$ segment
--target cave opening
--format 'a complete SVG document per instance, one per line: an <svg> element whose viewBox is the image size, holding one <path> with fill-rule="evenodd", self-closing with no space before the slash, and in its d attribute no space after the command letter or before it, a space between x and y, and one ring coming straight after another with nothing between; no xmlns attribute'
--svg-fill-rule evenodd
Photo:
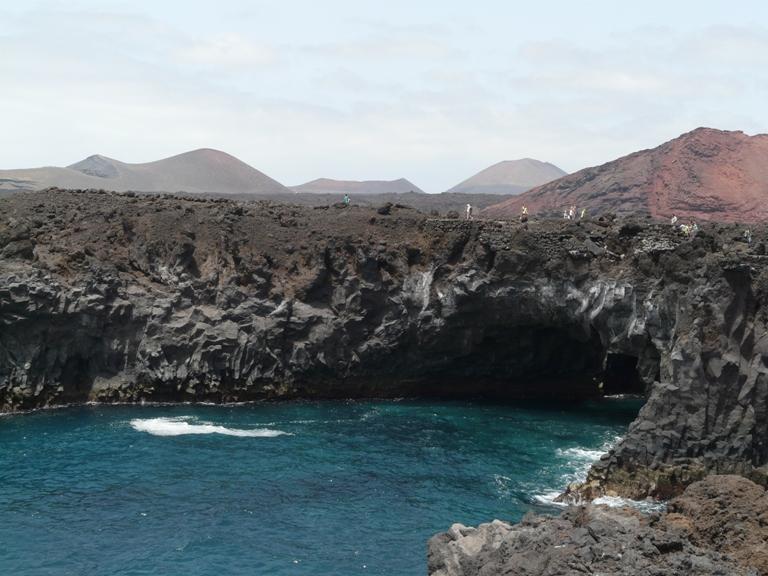
<svg viewBox="0 0 768 576"><path fill-rule="evenodd" d="M70 401L79 401L86 398L92 386L92 378L89 377L90 368L90 364L89 360L79 355L74 355L68 357L63 365L59 376L59 380L67 400Z"/></svg>
<svg viewBox="0 0 768 576"><path fill-rule="evenodd" d="M422 349L417 352L418 358L410 357L411 367L418 366L418 378L409 382L416 385L416 395L427 397L477 398L495 401L545 401L570 402L616 395L644 395L645 383L640 373L638 355L608 352L596 330L585 331L582 326L544 325L513 326L495 325L480 327L468 326L452 332L452 339L432 343L428 350Z"/></svg>
<svg viewBox="0 0 768 576"><path fill-rule="evenodd" d="M549 400L568 401L600 396L604 357L604 350L598 334L594 330L586 335L581 327L545 326L496 326L470 327L455 331L450 341L442 341L428 351L420 351L420 395L428 396L475 397L496 400Z"/></svg>
<svg viewBox="0 0 768 576"><path fill-rule="evenodd" d="M605 367L603 375L603 393L606 395L619 395L624 394L641 395L645 393L645 384L640 375L638 368L639 361L637 356L619 353L608 353L605 362Z"/></svg>

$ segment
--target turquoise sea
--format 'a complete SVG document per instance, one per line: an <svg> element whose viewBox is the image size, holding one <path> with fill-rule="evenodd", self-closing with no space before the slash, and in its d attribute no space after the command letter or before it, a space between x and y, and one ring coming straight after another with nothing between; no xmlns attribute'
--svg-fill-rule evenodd
<svg viewBox="0 0 768 576"><path fill-rule="evenodd" d="M426 544L429 537L456 522L472 525L498 518L517 522L527 510L557 513L547 497L584 473L591 462L622 434L641 406L638 400L608 399L576 406L506 405L464 402L393 401L254 404L241 406L102 406L51 410L0 417L0 575L39 576L353 575L421 576L426 573Z"/></svg>

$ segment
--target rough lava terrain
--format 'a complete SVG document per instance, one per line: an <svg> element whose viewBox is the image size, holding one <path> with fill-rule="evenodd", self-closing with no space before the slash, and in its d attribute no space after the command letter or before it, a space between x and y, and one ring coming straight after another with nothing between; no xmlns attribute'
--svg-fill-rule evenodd
<svg viewBox="0 0 768 576"><path fill-rule="evenodd" d="M603 576L678 576L685 575L754 576L768 574L768 494L765 489L742 477L713 475L690 486L682 496L671 501L664 513L644 514L630 508L619 509L589 504L569 508L557 518L527 514L519 524L513 525L497 520L474 528L458 524L429 540L429 576L570 576L578 574L599 574Z"/></svg>
<svg viewBox="0 0 768 576"><path fill-rule="evenodd" d="M431 218L415 210L386 204L378 209L339 205L310 208L275 204L82 191L52 190L0 198L0 410L12 411L83 402L234 401L324 397L483 396L505 399L542 397L577 400L606 393L643 393L648 400L622 441L593 467L585 484L568 488L568 499L589 498L601 495L672 498L709 474L737 474L765 486L768 457L768 377L766 228L755 228L751 245L744 241L742 225L707 224L692 238L664 223L603 217L578 221L466 221Z"/></svg>

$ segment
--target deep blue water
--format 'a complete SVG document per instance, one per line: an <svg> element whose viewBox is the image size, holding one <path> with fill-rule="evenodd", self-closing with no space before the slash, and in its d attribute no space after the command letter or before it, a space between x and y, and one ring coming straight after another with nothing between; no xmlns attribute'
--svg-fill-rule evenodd
<svg viewBox="0 0 768 576"><path fill-rule="evenodd" d="M557 511L537 502L536 496L557 490L584 471L593 457L623 433L640 406L637 401L606 400L569 408L516 407L475 403L395 402L348 402L292 403L228 407L186 406L74 408L0 417L0 574L75 576L315 575L423 575L426 571L426 541L455 522L473 525L496 518L517 521L527 510Z"/></svg>

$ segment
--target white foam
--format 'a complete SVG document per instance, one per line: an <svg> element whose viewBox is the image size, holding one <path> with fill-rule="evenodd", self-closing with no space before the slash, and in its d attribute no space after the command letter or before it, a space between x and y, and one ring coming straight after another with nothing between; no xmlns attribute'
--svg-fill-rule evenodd
<svg viewBox="0 0 768 576"><path fill-rule="evenodd" d="M557 451L558 455L565 456L581 460L586 460L593 462L600 459L600 457L607 451L602 449L594 450L580 448L576 447L563 450L559 448Z"/></svg>
<svg viewBox="0 0 768 576"><path fill-rule="evenodd" d="M564 475L562 479L566 484L576 481L584 481L592 464L617 445L621 440L620 435L605 441L599 449L591 449L576 447L565 449L557 449L557 455L568 459L568 466L574 469L573 473ZM644 513L649 513L661 511L667 507L665 503L652 500L634 500L618 497L604 496L592 500L592 504L605 505L611 507L628 507L636 509ZM562 507L566 507L570 504L566 502L556 502L556 498L562 494L558 491L548 491L533 496L533 500L542 505Z"/></svg>
<svg viewBox="0 0 768 576"><path fill-rule="evenodd" d="M560 479L565 486L575 482L584 482L592 465L606 453L617 445L621 440L620 435L605 440L598 449L590 448L574 447L556 450L557 457L566 458L566 464L570 471L562 475ZM558 502L554 500L562 493L558 491L551 491L548 486L540 488L546 491L532 496L535 502L545 505L563 507L569 504Z"/></svg>
<svg viewBox="0 0 768 576"><path fill-rule="evenodd" d="M636 509L644 513L650 513L662 511L666 508L666 503L652 500L633 500L625 498L608 496L603 496L592 500L591 503L597 505L603 505L615 508L622 508L627 507ZM562 494L557 491L552 491L532 496L533 500L538 504L563 508L567 507L572 504L568 502L560 502L555 500Z"/></svg>
<svg viewBox="0 0 768 576"><path fill-rule="evenodd" d="M189 423L187 418L152 418L150 419L135 419L130 421L131 426L137 431L144 432L157 436L171 436L217 434L239 437L274 437L289 434L283 431L265 428L253 429L237 429L206 423Z"/></svg>
<svg viewBox="0 0 768 576"><path fill-rule="evenodd" d="M497 493L500 498L508 498L511 494L510 484L512 483L512 479L507 476L502 475L498 474L494 474L493 479L495 487Z"/></svg>
<svg viewBox="0 0 768 576"><path fill-rule="evenodd" d="M378 409L375 408L366 412L360 417L360 421L366 421L374 417L378 417L380 413Z"/></svg>
<svg viewBox="0 0 768 576"><path fill-rule="evenodd" d="M606 506L619 508L622 507L630 507L647 513L661 511L666 508L666 503L652 500L633 500L625 498L608 496L603 496L593 500L592 504L601 504Z"/></svg>
<svg viewBox="0 0 768 576"><path fill-rule="evenodd" d="M534 495L533 498L534 501L540 504L549 506L566 507L569 505L563 502L556 501L556 498L562 494L557 491L551 491L542 494Z"/></svg>

